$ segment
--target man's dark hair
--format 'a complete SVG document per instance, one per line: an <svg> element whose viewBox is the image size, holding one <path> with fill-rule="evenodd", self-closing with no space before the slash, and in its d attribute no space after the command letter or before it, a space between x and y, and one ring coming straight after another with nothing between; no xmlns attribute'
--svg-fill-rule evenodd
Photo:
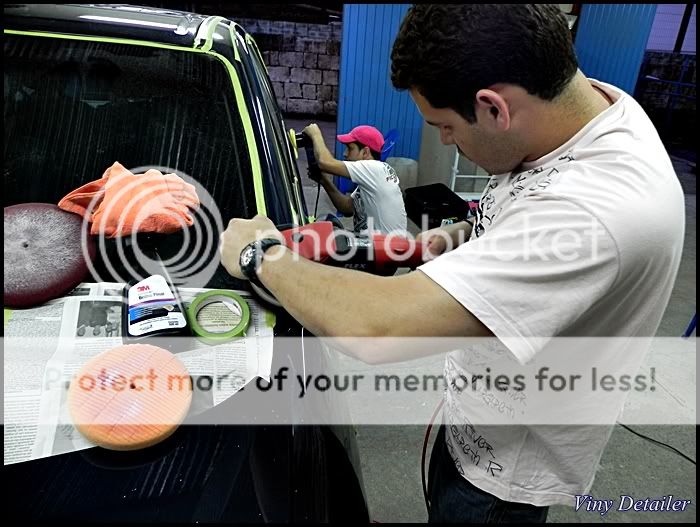
<svg viewBox="0 0 700 527"><path fill-rule="evenodd" d="M476 92L497 83L507 83L521 86L530 94L550 101L561 93L576 73L578 66L567 20L556 4L416 4L407 12L393 46L391 70L393 87L401 90L415 88L434 108L452 108L472 124L476 119L474 107Z"/></svg>
<svg viewBox="0 0 700 527"><path fill-rule="evenodd" d="M381 153L375 151L368 147L374 160L381 160ZM352 141L354 142L348 144L353 144L357 145L359 151L368 146L356 141Z"/></svg>

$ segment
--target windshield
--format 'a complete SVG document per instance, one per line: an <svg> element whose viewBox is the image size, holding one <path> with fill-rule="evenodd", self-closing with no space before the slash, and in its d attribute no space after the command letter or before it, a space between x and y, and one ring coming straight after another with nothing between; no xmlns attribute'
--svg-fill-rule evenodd
<svg viewBox="0 0 700 527"><path fill-rule="evenodd" d="M252 217L257 212L252 172L246 139L230 78L222 62L207 54L146 46L6 34L4 46L4 206L29 202L57 203L65 195L88 182L100 179L107 168L117 161L135 173L143 173L149 168L175 173L196 184L201 204L193 226L187 230L166 235L158 240L158 249L163 259L179 255L190 259L192 269L218 262L219 231L234 217ZM119 256L118 243L109 243L98 265L96 280L126 281L134 274ZM231 280L219 265L215 276L208 280L209 287L230 286ZM114 264L116 269L103 270L104 261Z"/></svg>
<svg viewBox="0 0 700 527"><path fill-rule="evenodd" d="M23 202L57 202L70 191L90 181L99 179L116 160L129 169L151 166L192 177L210 193L220 210L224 225L233 217L252 217L255 213L255 198L249 157L243 127L238 114L230 79L222 63L213 57L199 53L133 45L11 35L6 34L4 45L4 200L5 206Z"/></svg>

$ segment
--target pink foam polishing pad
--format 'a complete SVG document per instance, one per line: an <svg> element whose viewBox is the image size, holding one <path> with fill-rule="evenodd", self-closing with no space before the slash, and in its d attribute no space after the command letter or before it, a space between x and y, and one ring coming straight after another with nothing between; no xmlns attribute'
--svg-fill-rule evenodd
<svg viewBox="0 0 700 527"><path fill-rule="evenodd" d="M87 439L99 446L113 450L135 450L155 445L170 436L185 418L190 407L192 396L192 387L187 368L171 353L156 346L144 344L121 345L99 355L87 362L71 381L68 396L69 410L75 426Z"/></svg>

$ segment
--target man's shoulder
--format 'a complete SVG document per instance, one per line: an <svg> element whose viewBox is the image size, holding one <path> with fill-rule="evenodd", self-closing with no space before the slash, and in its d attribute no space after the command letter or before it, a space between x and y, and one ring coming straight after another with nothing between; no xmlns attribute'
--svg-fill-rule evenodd
<svg viewBox="0 0 700 527"><path fill-rule="evenodd" d="M356 183L374 187L380 186L387 182L399 182L395 170L387 163L377 160L360 160L358 161L347 161L348 170Z"/></svg>

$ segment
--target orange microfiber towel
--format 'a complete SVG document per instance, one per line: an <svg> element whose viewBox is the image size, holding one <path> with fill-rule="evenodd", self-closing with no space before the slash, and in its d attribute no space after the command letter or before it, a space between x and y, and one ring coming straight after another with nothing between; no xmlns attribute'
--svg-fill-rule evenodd
<svg viewBox="0 0 700 527"><path fill-rule="evenodd" d="M91 234L103 234L109 238L127 236L137 232L171 233L192 225L193 221L190 211L196 209L200 204L194 187L175 174L163 174L159 171L152 169L140 175L135 175L116 161L112 166L107 169L101 179L86 184L66 195L58 204L59 208L86 217L92 222Z"/></svg>

